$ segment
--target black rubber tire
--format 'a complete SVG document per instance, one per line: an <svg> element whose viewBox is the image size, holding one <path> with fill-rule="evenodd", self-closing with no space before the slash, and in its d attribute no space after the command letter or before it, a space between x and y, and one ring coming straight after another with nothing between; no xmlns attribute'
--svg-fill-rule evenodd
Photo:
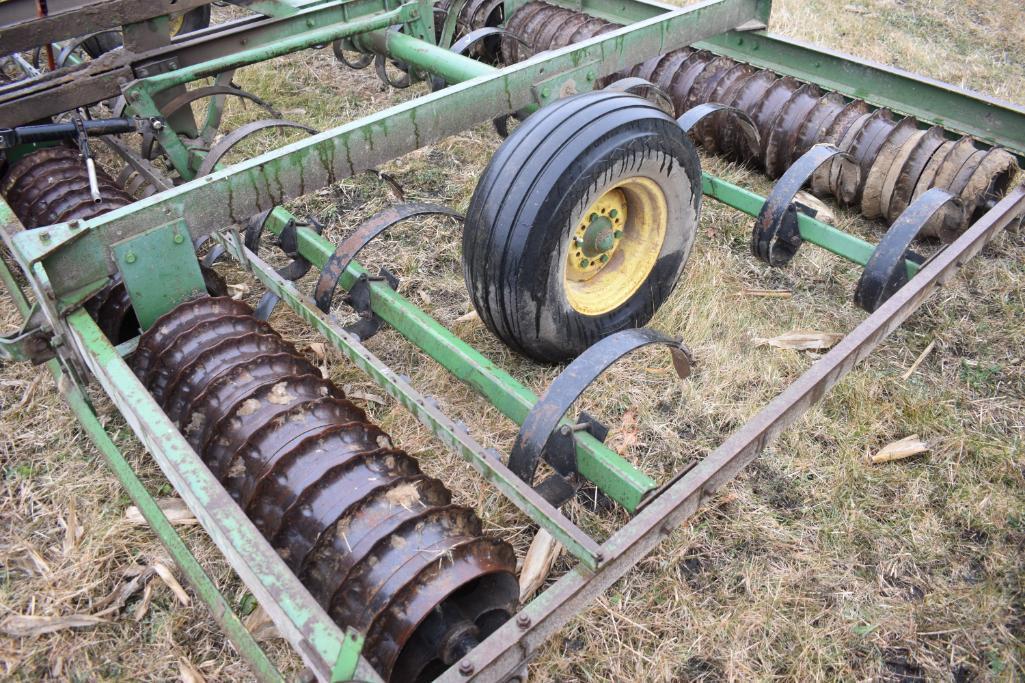
<svg viewBox="0 0 1025 683"><path fill-rule="evenodd" d="M82 43L83 49L94 59L105 53L122 46L122 41L119 35L111 33L105 33L88 39ZM175 35L181 35L209 27L211 19L211 5L205 5L189 11L185 14L182 26Z"/></svg>
<svg viewBox="0 0 1025 683"><path fill-rule="evenodd" d="M562 362L574 357L600 339L619 330L645 325L673 290L680 277L695 238L701 202L700 163L693 144L671 117L647 100L628 94L596 91L561 99L528 117L497 150L474 191L465 220L462 242L464 278L474 306L486 326L512 349L542 362ZM653 268L638 290L617 308L599 315L583 315L571 306L564 291L564 272L571 234L583 212L611 186L624 179L639 176L650 178L662 189L669 207L665 238Z"/></svg>

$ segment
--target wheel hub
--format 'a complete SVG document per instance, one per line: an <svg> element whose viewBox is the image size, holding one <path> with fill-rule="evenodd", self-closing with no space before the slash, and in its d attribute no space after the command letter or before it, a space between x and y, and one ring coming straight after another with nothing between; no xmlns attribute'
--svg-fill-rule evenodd
<svg viewBox="0 0 1025 683"><path fill-rule="evenodd" d="M650 178L632 177L621 181L606 191L582 214L573 233L567 256L565 277L569 302L577 311L589 315L599 315L620 305L638 289L648 276L656 261L666 235L668 216L667 201L661 189Z"/></svg>
<svg viewBox="0 0 1025 683"><path fill-rule="evenodd" d="M623 227L627 218L627 199L621 190L614 188L603 194L584 214L576 229L571 246L567 272L567 277L574 281L583 281L589 279L599 272L612 258L623 235Z"/></svg>

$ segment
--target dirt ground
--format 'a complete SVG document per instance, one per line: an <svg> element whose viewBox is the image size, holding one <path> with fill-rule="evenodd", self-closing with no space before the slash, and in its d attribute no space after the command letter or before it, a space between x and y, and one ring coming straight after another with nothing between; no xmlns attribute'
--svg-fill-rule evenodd
<svg viewBox="0 0 1025 683"><path fill-rule="evenodd" d="M530 669L538 681L743 680L1025 681L1025 233L1004 233L742 474L637 567L543 647ZM17 636L0 632L0 676L13 680L249 680L252 675L188 588L179 597L154 570L174 567L150 530L125 518L130 502L56 393L48 374L35 367L4 364L0 383L0 624L14 616L103 615L74 628ZM748 254L749 217L706 200L697 244L679 287L651 325L685 338L701 362L693 378L676 381L663 355L642 353L617 366L591 389L580 405L614 428L609 442L659 482L707 453L815 361L815 354L756 345L755 340L795 330L847 332L865 317L850 301L859 269L809 246L785 269L769 270ZM773 30L1025 104L1025 8L1015 0L777 0ZM401 292L537 392L558 372L514 356L472 318L460 268L459 227L441 219L412 222L368 247L363 262L387 266L402 277ZM371 73L348 71L324 49L240 71L235 81L276 105L284 115L326 129L423 93L423 85L401 92L387 89ZM536 530L415 421L337 353L328 351L323 361L337 384L362 395L368 411L405 448L482 514L490 531L514 543L521 558ZM501 140L483 125L385 165L411 199L465 207L485 163ZM369 347L488 444L507 451L516 433L511 422L390 330L373 337ZM292 207L328 220L327 236L334 241L392 200L385 185L366 175L316 192ZM102 419L152 493L166 498L174 492L109 403L93 391ZM240 612L252 613L255 603L198 526L180 527L190 547ZM869 465L865 457L891 441L916 434L928 444L928 452L889 464ZM602 539L629 518L621 509L595 514L574 502L567 514ZM764 176L703 156L704 168L763 193L770 186ZM301 349L318 340L295 316L279 311L271 322ZM877 241L883 229L838 209L838 226ZM220 267L250 302L261 294L255 282L238 269ZM279 640L267 643L278 665L295 672L302 666ZM18 317L8 297L0 295L0 333L15 329ZM141 571L145 576L121 607L113 597ZM789 290L791 298L747 297L745 289ZM228 126L257 117L252 109L235 108ZM565 555L555 563L552 580L569 568Z"/></svg>

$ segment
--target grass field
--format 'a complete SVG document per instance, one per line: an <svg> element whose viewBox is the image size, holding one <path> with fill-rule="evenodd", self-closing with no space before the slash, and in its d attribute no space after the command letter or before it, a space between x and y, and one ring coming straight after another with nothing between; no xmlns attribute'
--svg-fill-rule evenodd
<svg viewBox="0 0 1025 683"><path fill-rule="evenodd" d="M1024 680L1025 663L1025 233L1004 233L738 478L538 653L530 674L540 681L743 680ZM846 332L865 317L850 301L859 270L819 250L806 247L787 269L768 270L748 254L749 218L709 200L703 207L700 235L682 281L651 326L683 336L700 359L696 374L676 381L663 354L640 353L615 368L580 403L614 429L609 441L659 481L708 452L815 361L814 354L757 346L754 340L796 330ZM169 561L151 531L125 520L127 499L39 368L5 364L0 377L0 621L12 615L63 616L101 612L134 571ZM777 31L1025 104L1025 7L1015 0L776 0L772 26ZM200 604L184 603L157 577L93 625L34 636L0 635L0 677L16 680L175 680L192 669L210 681L249 680L250 673ZM442 220L426 220L394 230L365 250L364 263L387 266L402 277L401 292L537 392L558 372L515 357L472 318L460 266L459 227ZM351 73L324 49L241 71L235 80L274 104L287 116L324 129L419 95L424 86L388 91L369 71ZM514 543L521 558L536 530L394 403L360 399L394 439L480 512L491 531ZM465 207L485 163L501 140L483 125L385 165L412 199ZM488 444L507 451L516 433L510 422L389 330L370 340L370 348ZM330 219L326 234L333 242L393 200L380 181L364 175L296 201L294 210ZM108 402L95 393L101 417L153 493L169 497L173 491ZM255 604L198 527L182 527L188 544L243 613ZM929 452L889 464L868 465L865 454L914 433L929 443ZM351 392L382 393L339 355L329 351L324 361L334 381ZM567 513L599 538L628 520L622 511L595 513L574 502ZM769 181L747 170L703 157L704 168L764 193ZM280 311L271 322L302 350L319 340L294 317ZM838 226L876 240L883 230L838 209ZM268 643L279 665L295 672L302 666L280 641ZM14 330L18 317L8 298L0 295L0 333ZM247 301L261 293L242 271L222 266L229 283L248 283ZM788 299L744 296L745 288L791 290ZM233 126L257 114L236 108L228 119ZM906 372L929 345L933 349L909 377ZM555 563L554 579L569 567L565 555Z"/></svg>

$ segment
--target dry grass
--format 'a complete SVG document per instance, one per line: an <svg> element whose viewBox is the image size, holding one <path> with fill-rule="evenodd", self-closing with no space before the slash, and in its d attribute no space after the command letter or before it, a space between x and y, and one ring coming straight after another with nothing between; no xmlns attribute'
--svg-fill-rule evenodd
<svg viewBox="0 0 1025 683"><path fill-rule="evenodd" d="M1025 235L1004 234L804 418L700 513L542 649L531 670L538 680L855 680L1021 680L1025 673L1025 385ZM610 424L624 455L660 480L712 449L814 361L814 355L752 345L752 340L797 329L846 332L864 317L850 301L858 270L810 247L785 270L767 270L747 254L748 218L713 202L706 202L697 246L680 287L652 325L684 336L700 357L699 372L685 383L673 380L665 358L652 352L619 365L588 394L583 405ZM38 368L5 366L0 384L0 455L2 459L0 620L11 614L60 615L88 612L118 585L126 569L163 556L153 534L123 521L127 500ZM1025 76L1025 10L1015 1L786 0L776 3L774 30L1019 101ZM0 674L17 679L175 679L183 657L211 680L245 680L247 671L201 606L185 607L158 581L148 611L137 623L132 615L140 596L100 626L30 638L0 638ZM401 274L403 293L535 390L542 390L556 373L513 356L477 322L455 322L469 307L461 276L457 226L428 219L393 231L370 247L363 260ZM342 70L325 50L242 71L237 78L291 116L324 129L414 96L422 90L386 91L371 74ZM499 139L485 126L387 164L411 198L466 207L475 180ZM367 409L430 471L457 488L457 498L478 508L492 529L525 551L534 530L400 408L370 403ZM388 330L370 341L371 349L426 391L488 444L507 449L516 431L494 409ZM303 198L295 209L332 219L327 234L333 241L392 200L379 182L364 176ZM106 402L99 401L100 413L153 493L168 494L167 483ZM229 597L244 608L252 604L200 529L191 528L185 538ZM912 433L928 441L930 452L886 465L866 465L865 454ZM628 519L620 510L596 515L575 504L568 512L586 529L602 537ZM334 353L328 367L337 383L373 393L373 384ZM316 338L291 315L282 313L272 322L302 348ZM765 178L706 158L714 172L764 191ZM791 289L790 299L738 297L743 288ZM876 238L880 229L840 212L840 226ZM0 316L6 331L15 325L14 309L2 298ZM932 341L935 348L907 380L904 373ZM295 659L281 647L274 654L282 665L295 667ZM244 280L241 272L225 270L231 282ZM232 122L253 116L235 108Z"/></svg>

